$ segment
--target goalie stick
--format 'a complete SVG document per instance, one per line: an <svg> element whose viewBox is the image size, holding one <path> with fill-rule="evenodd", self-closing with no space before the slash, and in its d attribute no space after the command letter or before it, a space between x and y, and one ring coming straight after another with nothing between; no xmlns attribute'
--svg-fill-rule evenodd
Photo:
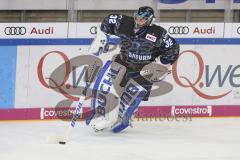
<svg viewBox="0 0 240 160"><path fill-rule="evenodd" d="M83 112L83 111L82 107L85 100L86 98L87 100L86 93L87 89L89 85L88 84L86 81L84 85L84 83L81 79L79 85L84 87L83 95L81 95L79 96L79 100L77 103L72 119L70 124L63 135L61 135L49 136L47 140L48 143L55 144L59 143L60 144L66 144L70 139L70 135L72 131L75 126L77 119ZM89 49L87 54L89 54L98 56L102 53L99 52L107 52L107 48L109 37L108 37L101 31L99 27L97 27L97 34L92 43Z"/></svg>
<svg viewBox="0 0 240 160"><path fill-rule="evenodd" d="M85 92L84 95L79 96L79 99L76 106L72 119L70 125L66 130L64 134L65 135L61 135L49 136L47 142L50 143L54 143L65 144L69 141L69 137L72 130L75 126L77 120L80 114L81 115L83 112L83 108L82 110L83 103L85 99L87 87L88 86L86 82L86 84L83 92ZM82 81L79 83L82 84Z"/></svg>

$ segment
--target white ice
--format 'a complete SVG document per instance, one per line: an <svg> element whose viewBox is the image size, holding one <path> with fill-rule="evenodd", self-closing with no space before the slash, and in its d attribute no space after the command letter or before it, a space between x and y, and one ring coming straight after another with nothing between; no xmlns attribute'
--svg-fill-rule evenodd
<svg viewBox="0 0 240 160"><path fill-rule="evenodd" d="M134 121L134 128L130 128L121 133L117 134L107 132L95 133L88 127L83 122L79 122L73 131L71 141L65 145L55 144L47 144L46 140L48 136L53 135L62 134L69 123L60 121L26 122L0 122L0 160L240 160L240 118L230 118L200 119L184 122L179 122L175 121L171 122L165 121Z"/></svg>

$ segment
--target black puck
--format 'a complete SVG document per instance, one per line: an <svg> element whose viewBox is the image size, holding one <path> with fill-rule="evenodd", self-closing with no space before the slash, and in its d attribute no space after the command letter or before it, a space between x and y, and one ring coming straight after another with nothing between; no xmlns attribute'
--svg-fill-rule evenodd
<svg viewBox="0 0 240 160"><path fill-rule="evenodd" d="M60 141L59 144L66 144L66 142L62 141Z"/></svg>

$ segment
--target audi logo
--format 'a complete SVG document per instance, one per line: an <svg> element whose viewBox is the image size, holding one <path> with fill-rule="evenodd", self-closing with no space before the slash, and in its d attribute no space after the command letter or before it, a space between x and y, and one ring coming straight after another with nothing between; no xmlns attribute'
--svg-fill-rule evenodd
<svg viewBox="0 0 240 160"><path fill-rule="evenodd" d="M237 28L237 33L240 34L240 27Z"/></svg>
<svg viewBox="0 0 240 160"><path fill-rule="evenodd" d="M172 34L180 34L178 35L188 34L189 32L189 28L186 26L171 26L168 30L169 33Z"/></svg>
<svg viewBox="0 0 240 160"><path fill-rule="evenodd" d="M94 35L97 34L97 27L96 26L92 26L89 31L90 31L90 33Z"/></svg>
<svg viewBox="0 0 240 160"><path fill-rule="evenodd" d="M4 33L7 35L25 35L26 33L26 28L24 27L7 27L4 29Z"/></svg>

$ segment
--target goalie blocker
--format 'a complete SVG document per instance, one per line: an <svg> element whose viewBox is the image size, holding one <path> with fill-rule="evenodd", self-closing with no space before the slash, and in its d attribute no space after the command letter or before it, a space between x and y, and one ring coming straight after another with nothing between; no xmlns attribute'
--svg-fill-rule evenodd
<svg viewBox="0 0 240 160"><path fill-rule="evenodd" d="M121 131L129 126L131 117L138 106L147 92L145 88L139 85L134 79L130 79L127 83L124 88L121 88L120 85L122 78L126 71L126 67L116 62L108 61L107 62L99 74L97 79L93 88L93 95L91 109L91 113L86 120L86 124L91 126L95 131L97 131L105 129L109 129L116 133Z"/></svg>

